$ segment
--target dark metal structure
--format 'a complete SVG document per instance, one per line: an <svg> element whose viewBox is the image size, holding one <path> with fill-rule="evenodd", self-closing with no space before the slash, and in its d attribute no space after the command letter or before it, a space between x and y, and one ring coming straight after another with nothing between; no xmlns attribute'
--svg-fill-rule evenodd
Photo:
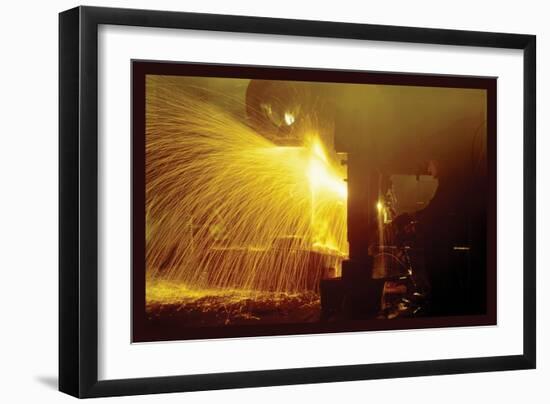
<svg viewBox="0 0 550 404"><path fill-rule="evenodd" d="M490 93L478 89L491 82L475 79L463 84L473 88L460 90L441 87L397 86L365 85L346 89L334 95L339 100L335 128L335 147L337 153L346 153L348 173L348 225L349 259L343 262L341 279L324 280L321 285L323 317L330 317L331 313L340 312L351 318L373 318L380 313L384 284L392 275L374 273L375 258L388 240L381 237L385 224L380 212L391 175L399 174L412 175L430 174L428 161L433 161L439 168L440 188L423 216L430 216L430 211L437 210L438 224L424 220L424 239L440 237L442 230L429 227L445 227L446 245L437 244L435 252L433 242L419 243L428 257L443 257L431 267L434 296L444 287L448 298L457 299L455 313L466 309L468 299L485 300L486 257L485 238L472 237L472 228L485 234L488 180L487 143L487 109ZM452 254L471 250L475 253L476 276L469 276L470 262L462 260L463 268L457 269ZM485 310L486 305L480 302L476 310ZM471 228L461 230L460 223ZM440 306L450 302L436 302ZM464 284L467 277L469 284Z"/></svg>

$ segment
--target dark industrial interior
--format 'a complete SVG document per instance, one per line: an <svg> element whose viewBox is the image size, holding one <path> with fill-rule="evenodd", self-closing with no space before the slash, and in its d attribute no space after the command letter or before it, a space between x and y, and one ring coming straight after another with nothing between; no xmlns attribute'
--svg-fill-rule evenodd
<svg viewBox="0 0 550 404"><path fill-rule="evenodd" d="M291 81L149 76L147 90L146 165L147 215L147 316L153 328L218 327L295 323L344 324L357 320L382 320L483 315L487 313L489 183L488 146L488 94L486 89L407 85L331 83ZM309 199L311 186L317 186L317 205ZM278 334L277 330L262 330L257 334ZM252 335L246 329L230 335Z"/></svg>
<svg viewBox="0 0 550 404"><path fill-rule="evenodd" d="M301 106L321 105L334 124L333 152L346 154L341 163L347 167L347 231L350 257L342 262L341 276L320 281L321 319L327 321L339 319L390 318L397 316L440 316L482 314L486 312L487 157L486 92L482 90L386 85L320 85L304 83L251 82L250 86L260 99L277 100L272 103L288 109L288 100L302 99ZM427 182L433 193L418 195L421 181ZM279 133L284 142L292 142L292 133ZM409 206L398 206L409 199Z"/></svg>

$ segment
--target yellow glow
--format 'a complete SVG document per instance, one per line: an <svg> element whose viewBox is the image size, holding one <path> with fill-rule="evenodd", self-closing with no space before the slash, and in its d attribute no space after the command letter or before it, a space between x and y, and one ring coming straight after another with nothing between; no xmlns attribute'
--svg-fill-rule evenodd
<svg viewBox="0 0 550 404"><path fill-rule="evenodd" d="M389 222L388 217L388 211L384 205L385 204L381 201L378 201L376 205L376 208L378 212L378 215L381 216L381 223L385 224Z"/></svg>
<svg viewBox="0 0 550 404"><path fill-rule="evenodd" d="M285 122L288 126L292 125L295 121L295 116L290 112L285 112L284 117Z"/></svg>
<svg viewBox="0 0 550 404"><path fill-rule="evenodd" d="M309 171L310 182L313 188L317 189L321 188L335 193L339 198L346 199L347 197L347 186L342 177L337 175L329 163L327 156L320 141L316 138L311 144L311 157Z"/></svg>
<svg viewBox="0 0 550 404"><path fill-rule="evenodd" d="M328 161L327 157L320 140L316 137L315 136L312 142L311 140L311 145L312 155L313 157L318 159L325 163L329 162Z"/></svg>
<svg viewBox="0 0 550 404"><path fill-rule="evenodd" d="M314 256L322 255L326 265L336 267L348 253L346 212L347 186L343 179L345 169L331 160L318 135L306 136L303 145L278 146L230 113L182 89L172 77L148 76L146 95L146 264L148 280L177 282L194 291L217 289L229 291L236 290L275 291L289 293L301 291L307 282ZM185 288L180 293L191 294Z"/></svg>

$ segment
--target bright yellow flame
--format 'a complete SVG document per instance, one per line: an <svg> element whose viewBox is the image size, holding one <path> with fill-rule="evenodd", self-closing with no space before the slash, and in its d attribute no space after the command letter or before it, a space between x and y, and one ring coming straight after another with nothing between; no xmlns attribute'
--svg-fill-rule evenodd
<svg viewBox="0 0 550 404"><path fill-rule="evenodd" d="M317 136L313 136L313 140L310 141L312 154L312 157L316 158L320 160L325 163L328 163L328 159L321 143Z"/></svg>
<svg viewBox="0 0 550 404"><path fill-rule="evenodd" d="M376 205L376 207L379 213L382 213L384 206L383 208L383 203L380 201L378 201Z"/></svg>
<svg viewBox="0 0 550 404"><path fill-rule="evenodd" d="M321 189L333 192L340 198L345 200L347 197L347 186L341 177L337 175L329 163L327 156L319 139L315 138L311 145L311 151L312 151L309 169L309 177L312 188L316 190Z"/></svg>
<svg viewBox="0 0 550 404"><path fill-rule="evenodd" d="M194 290L213 289L294 292L304 290L312 271L312 266L336 267L347 253L346 214L347 187L339 166L332 164L318 136L308 136L302 146L277 146L228 112L196 96L178 83L177 78L148 76L146 92L146 265L148 279L176 281ZM321 247L325 248L320 262L318 257Z"/></svg>

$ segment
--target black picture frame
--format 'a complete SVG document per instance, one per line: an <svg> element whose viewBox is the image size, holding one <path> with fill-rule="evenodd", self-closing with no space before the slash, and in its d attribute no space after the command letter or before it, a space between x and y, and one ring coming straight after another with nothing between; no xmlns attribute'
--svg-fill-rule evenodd
<svg viewBox="0 0 550 404"><path fill-rule="evenodd" d="M536 365L536 184L536 36L527 35L403 27L302 20L142 10L78 7L59 14L59 306L59 391L81 398L298 384L524 369L533 369ZM523 170L524 231L523 246L523 353L519 355L338 366L190 375L113 380L98 380L98 91L98 27L102 24L132 26L333 38L394 42L473 46L487 48L523 49L524 70L523 117L523 142L524 147Z"/></svg>

